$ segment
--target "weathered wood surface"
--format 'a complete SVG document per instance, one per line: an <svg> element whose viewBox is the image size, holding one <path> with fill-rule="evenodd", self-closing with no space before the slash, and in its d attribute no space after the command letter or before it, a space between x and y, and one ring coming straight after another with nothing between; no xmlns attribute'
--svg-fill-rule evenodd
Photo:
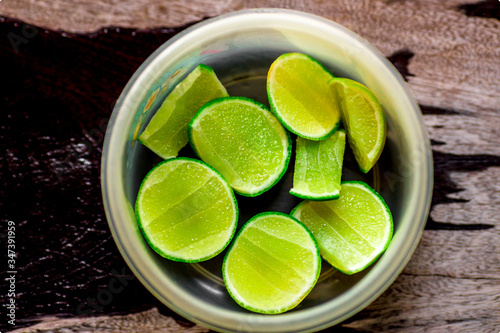
<svg viewBox="0 0 500 333"><path fill-rule="evenodd" d="M53 29L77 32L91 32L107 26L143 28L180 26L190 22L244 8L275 7L291 8L320 15L342 24L367 39L383 53L389 55L404 49L414 53L407 71L415 75L408 80L418 100L431 105L470 111L497 111L500 88L498 82L498 70L500 63L500 25L498 19L489 19L465 15L467 3L475 3L467 0L426 0L412 1L398 0L376 1L326 0L304 1L248 0L229 0L211 1L207 0L183 1L126 0L122 1L110 0L91 1L87 0L54 1L4 0L0 7L0 14L20 18L28 23ZM486 11L492 16L498 14L498 1L481 1Z"/></svg>
<svg viewBox="0 0 500 333"><path fill-rule="evenodd" d="M405 76L422 108L433 146L435 165L435 187L431 215L419 246L403 273L387 291L366 309L337 327L341 331L428 332L500 332L500 164L500 3L496 1L421 0L417 1L266 1L262 0L184 1L125 0L121 1L58 1L1 0L0 14L56 30L90 32L109 26L140 28L173 27L238 9L258 7L284 7L315 13L340 23L366 38L394 63ZM65 261L68 267L59 282L38 276L33 280L39 285L32 290L35 300L28 299L28 281L22 286L26 316L19 314L25 325L19 332L98 332L111 331L115 332L156 331L178 331L170 316L183 320L160 304L136 281L132 281L124 293L102 310L92 313L100 316L79 315L74 309L88 294L96 295L114 275L112 268L121 271L123 263L103 223L102 206L90 204L95 212L90 215L81 210L83 228L67 229L65 243L79 245L92 238L103 243L97 247L89 246L79 250L57 247L54 240L40 242L47 247L35 263L25 265L28 274L37 275L50 264ZM89 106L98 110L93 119L77 122L65 119L81 136L68 137L64 147L78 151L78 143L109 114L114 89L119 89L133 70L119 72L126 63L135 68L150 50L133 51L125 60L105 59L113 75L97 74L100 68L92 67L91 55L78 59L90 66L83 73L83 79L117 79L94 87L90 82L79 82L79 73L60 74L66 80L48 91L31 87L36 93L61 94L62 105L72 112L70 103L94 96ZM137 50L137 46L145 44L152 48L170 37L176 30L136 31L141 40L130 38L131 31L114 31L92 37L82 36L69 38L66 42L55 41L58 37L50 32L56 46L71 47L91 42L108 51L115 45L128 45L128 50ZM70 166L81 171L71 175L70 182L55 185L66 186L80 183L81 174L90 182L97 176L101 141L93 139L94 150L81 155L93 166L86 168L84 162L76 160ZM20 67L35 68L34 61L43 69L42 75L53 76L47 68L61 62L68 71L76 64L64 59L54 62L38 59L34 52L21 61L8 56L6 49L1 49L2 62L9 61ZM19 172L19 153L7 148L7 155L3 157L2 175L33 172L29 163ZM37 138L40 148L54 152L53 159L63 159L68 153L49 139L40 139L53 133L40 130ZM98 191L76 186L73 206L99 195ZM5 87L6 91L1 110L20 104L14 88ZM0 191L4 198L13 193L19 195L13 199L21 201L23 192L14 187L16 181L8 180ZM55 289L60 295L59 304L43 304L54 299L43 293ZM80 97L63 91L68 82L74 82ZM24 214L17 212L5 218L32 223ZM48 166L46 172L29 176L52 179L51 170ZM45 160L35 154L23 157L31 163ZM202 332L200 326L183 327L186 332ZM137 299L133 308L123 301L127 296ZM54 208L52 220L62 219ZM82 255L85 250L96 254L89 258ZM24 209L19 203L10 211ZM34 201L47 192L37 192ZM71 191L63 189L63 194L71 196ZM46 232L40 222L40 234ZM150 309L158 307L162 315ZM29 327L35 320L42 323ZM17 85L23 89L28 83Z"/></svg>

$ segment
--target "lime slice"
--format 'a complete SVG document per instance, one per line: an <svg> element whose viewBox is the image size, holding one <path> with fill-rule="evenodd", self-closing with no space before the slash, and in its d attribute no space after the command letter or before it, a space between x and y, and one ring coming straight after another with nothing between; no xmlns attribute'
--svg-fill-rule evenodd
<svg viewBox="0 0 500 333"><path fill-rule="evenodd" d="M199 109L206 103L214 98L228 96L226 89L220 82L212 69L206 65L200 64L181 82L180 82L168 96L151 120L143 133L139 136L138 140L158 155L164 159L172 158L177 156L179 151L188 143L187 126L190 121Z"/></svg>
<svg viewBox="0 0 500 333"><path fill-rule="evenodd" d="M325 140L317 141L313 141L297 137L295 166L293 180L293 187L290 191L291 194L300 198L315 200L320 200L337 199L339 195L345 146L346 135L343 130L339 130Z"/></svg>
<svg viewBox="0 0 500 333"><path fill-rule="evenodd" d="M354 153L355 157L362 172L367 173L379 159L385 143L386 137L386 123L383 109L375 95L367 88L361 84L355 81L343 78L335 78L330 81L333 94L341 106L344 125L347 132L348 141Z"/></svg>
<svg viewBox="0 0 500 333"><path fill-rule="evenodd" d="M282 213L262 213L255 216L244 225L224 258L223 267L223 278L227 289L232 298L241 306L251 311L269 314L281 313L290 310L299 304L313 288L319 276L321 265L320 256L316 242L306 227L296 220Z"/></svg>
<svg viewBox="0 0 500 333"><path fill-rule="evenodd" d="M210 259L222 251L229 243L234 234L238 218L237 204L233 191L220 174L211 167L200 161L188 158L178 158L165 161L159 164L147 174L140 187L136 203L136 214L139 226L145 238L152 248L163 257L176 261L189 262L198 262Z"/></svg>
<svg viewBox="0 0 500 333"><path fill-rule="evenodd" d="M267 80L267 90L271 109L278 117L284 126L290 131L301 137L313 140L320 140L327 137L339 127L341 120L341 116L338 104L333 102L332 91L327 84L334 76L314 59L306 55L298 53L288 53L282 55L275 60L269 69Z"/></svg>
<svg viewBox="0 0 500 333"><path fill-rule="evenodd" d="M349 274L360 272L376 260L387 247L392 237L393 227L392 216L386 204L379 194L363 182L351 181L342 183L339 199L328 201L305 201L299 204L290 214L306 225L312 233L318 243L322 257L333 266L344 273Z"/></svg>
<svg viewBox="0 0 500 333"><path fill-rule="evenodd" d="M291 145L289 135L276 118L265 106L253 100L242 97L227 97L213 100L201 108L199 112L193 119L188 128L190 142L198 156L220 172L237 193L251 197L256 196L270 189L282 176L287 168L291 152Z"/></svg>

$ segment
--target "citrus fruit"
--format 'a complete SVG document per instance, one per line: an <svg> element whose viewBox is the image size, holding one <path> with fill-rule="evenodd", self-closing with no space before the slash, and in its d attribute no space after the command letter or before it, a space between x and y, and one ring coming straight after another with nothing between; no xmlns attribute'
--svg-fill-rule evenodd
<svg viewBox="0 0 500 333"><path fill-rule="evenodd" d="M269 101L272 110L287 129L298 136L312 140L320 140L326 138L340 125L341 119L340 111L332 96L332 91L327 84L334 76L314 59L306 55L298 53L286 53L277 58L270 67L267 79L267 89Z"/></svg>
<svg viewBox="0 0 500 333"><path fill-rule="evenodd" d="M320 200L337 199L339 195L345 146L346 135L343 130L339 130L326 139L319 141L313 141L299 137L297 137L296 144L296 153L295 166L293 180L293 187L290 191L291 194L300 198L315 200Z"/></svg>
<svg viewBox="0 0 500 333"><path fill-rule="evenodd" d="M200 64L182 81L177 85L167 97L149 123L143 133L139 136L138 140L158 155L164 159L172 158L177 156L179 151L188 143L187 126L190 121L199 109L203 105L214 98L228 96L225 88L220 82L212 69L206 65Z"/></svg>
<svg viewBox="0 0 500 333"><path fill-rule="evenodd" d="M207 260L218 254L228 245L234 234L237 225L238 213L237 203L231 188L219 173L211 167L200 161L188 158L176 158L162 162L152 169L145 177L140 187L136 203L136 214L139 226L145 238L152 248L162 256L172 260L186 262L197 262Z"/></svg>
<svg viewBox="0 0 500 333"><path fill-rule="evenodd" d="M348 141L360 168L362 172L366 173L372 168L379 158L383 149L386 138L386 122L383 110L380 103L374 94L365 86L353 80L342 78L334 78L329 82L333 94L339 103L342 114L343 123L347 133Z"/></svg>
<svg viewBox="0 0 500 333"><path fill-rule="evenodd" d="M226 97L216 99L203 106L190 123L188 129L190 143L199 157L220 172L236 192L242 195L251 197L256 196L270 189L282 176L287 168L291 152L291 145L289 136L276 117L263 105L253 100L242 97Z"/></svg>
<svg viewBox="0 0 500 333"><path fill-rule="evenodd" d="M256 312L270 314L282 313L295 307L302 301L314 286L319 276L321 265L320 257L316 242L305 226L291 217L282 213L262 213L253 217L242 227L226 255L223 264L223 278L228 292L237 303L246 309Z"/></svg>
<svg viewBox="0 0 500 333"><path fill-rule="evenodd" d="M303 223L312 233L318 243L322 257L337 269L347 274L353 274L361 271L374 262L387 247L392 237L393 227L392 216L382 197L366 184L362 182L350 181L341 183L340 199L327 201L311 201L307 200L301 203L292 211L291 215Z"/></svg>

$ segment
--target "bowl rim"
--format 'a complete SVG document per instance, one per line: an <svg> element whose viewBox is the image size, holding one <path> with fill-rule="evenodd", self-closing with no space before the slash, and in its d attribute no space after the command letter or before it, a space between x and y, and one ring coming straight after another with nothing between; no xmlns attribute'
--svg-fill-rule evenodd
<svg viewBox="0 0 500 333"><path fill-rule="evenodd" d="M314 331L325 328L342 321L360 311L374 300L391 285L406 265L419 242L429 214L433 184L433 165L429 138L419 107L402 76L383 55L363 38L337 23L313 14L287 9L262 8L236 11L205 20L182 31L160 46L136 71L123 90L111 115L106 132L102 154L101 167L101 186L106 216L112 235L121 254L134 274L152 294L171 309L190 320L215 330L228 331L250 330L263 332ZM405 231L413 237L398 244L397 265L375 265L371 271L351 289L329 301L313 308L271 316L220 309L195 297L176 286L175 282L162 279L153 279L162 272L152 263L139 259L133 235L138 230L132 230L120 221L126 220L133 209L127 201L124 193L119 194L116 189L123 189L123 169L114 167L115 161L124 161L126 136L123 130L135 115L137 108L129 107L146 94L141 87L159 70L161 61L184 43L194 37L199 30L217 29L226 21L261 18L271 19L270 15L277 15L284 19L299 19L302 24L308 23L320 26L324 29L332 29L353 39L357 46L371 54L398 81L410 106L408 110L415 119L415 130L426 164L420 165L418 174L414 176L412 193L425 193L424 199L413 204L410 214L414 223L407 223ZM368 275L378 275L376 282L368 284ZM350 304L341 308L341 304ZM355 300L347 303L348 299Z"/></svg>

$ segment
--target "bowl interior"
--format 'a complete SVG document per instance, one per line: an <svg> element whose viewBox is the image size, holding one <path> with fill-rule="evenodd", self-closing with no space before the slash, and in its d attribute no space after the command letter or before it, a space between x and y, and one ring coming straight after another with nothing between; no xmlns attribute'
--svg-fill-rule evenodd
<svg viewBox="0 0 500 333"><path fill-rule="evenodd" d="M317 328L337 322L358 311L383 291L395 278L407 261L417 243L427 215L432 181L430 169L431 157L427 138L417 106L402 79L388 62L362 39L338 25L311 15L287 11L269 11L250 11L228 15L194 26L167 43L151 56L132 78L118 102L108 129L103 157L103 192L110 226L119 248L133 270L150 290L170 307L190 319L220 330L238 330L243 329L283 331L295 323L294 330ZM350 276L338 272L325 262L318 283L301 304L288 313L278 316L265 316L251 313L237 305L226 292L221 276L222 260L225 252L206 262L195 264L178 263L162 258L146 245L136 224L133 208L140 183L146 174L161 159L135 140L137 135L142 131L170 91L200 62L213 68L231 96L247 96L268 105L265 87L267 71L271 63L280 55L287 52L301 52L316 58L336 76L352 78L368 86L379 98L387 116L387 141L379 162L367 175L360 172L350 149L346 147L343 180L363 180L382 195L392 212L394 221L394 238L388 249L377 262L363 272ZM239 226L257 213L267 211L290 212L301 200L287 193L292 186L294 157L280 182L269 191L256 198L237 197L240 210ZM188 145L181 151L180 156L195 156ZM205 314L196 310L206 308Z"/></svg>

